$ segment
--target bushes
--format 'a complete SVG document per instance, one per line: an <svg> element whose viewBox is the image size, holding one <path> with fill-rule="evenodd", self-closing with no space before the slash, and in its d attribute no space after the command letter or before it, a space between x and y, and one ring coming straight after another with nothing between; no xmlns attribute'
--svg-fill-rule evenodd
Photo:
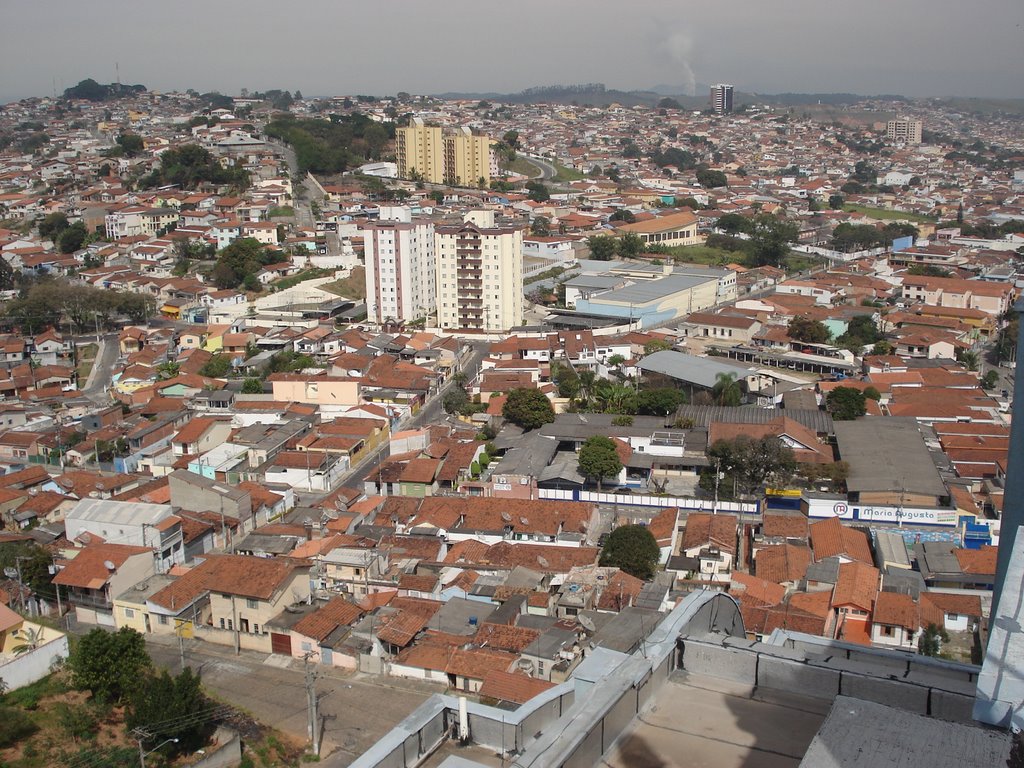
<svg viewBox="0 0 1024 768"><path fill-rule="evenodd" d="M13 745L36 732L39 728L26 713L19 709L11 707L0 705L0 748L5 748Z"/></svg>

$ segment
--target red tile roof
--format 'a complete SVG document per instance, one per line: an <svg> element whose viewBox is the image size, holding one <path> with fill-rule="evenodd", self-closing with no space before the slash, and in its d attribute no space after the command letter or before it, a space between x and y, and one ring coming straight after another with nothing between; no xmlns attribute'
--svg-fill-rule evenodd
<svg viewBox="0 0 1024 768"><path fill-rule="evenodd" d="M521 673L491 670L485 677L479 692L479 696L520 704L524 703L554 686L555 683L540 679L531 677Z"/></svg>
<svg viewBox="0 0 1024 768"><path fill-rule="evenodd" d="M830 518L813 523L809 526L810 536L815 561L820 561L829 557L844 555L851 559L869 564L874 563L867 535L863 532L843 525L838 518Z"/></svg>
<svg viewBox="0 0 1024 768"><path fill-rule="evenodd" d="M339 596L318 610L302 618L293 628L295 632L320 642L340 626L347 626L356 621L363 613L362 609Z"/></svg>

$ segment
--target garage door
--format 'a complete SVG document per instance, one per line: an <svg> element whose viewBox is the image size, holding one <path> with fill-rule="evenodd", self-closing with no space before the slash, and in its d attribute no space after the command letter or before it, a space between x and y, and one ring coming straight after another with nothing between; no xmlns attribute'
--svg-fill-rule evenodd
<svg viewBox="0 0 1024 768"><path fill-rule="evenodd" d="M272 652L277 654L292 655L291 640L290 635L271 633L271 642Z"/></svg>

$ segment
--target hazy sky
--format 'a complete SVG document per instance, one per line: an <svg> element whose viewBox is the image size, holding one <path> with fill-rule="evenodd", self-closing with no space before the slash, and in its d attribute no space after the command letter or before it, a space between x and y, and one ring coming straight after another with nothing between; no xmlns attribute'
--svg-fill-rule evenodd
<svg viewBox="0 0 1024 768"><path fill-rule="evenodd" d="M87 77L112 83L118 62L122 83L141 83L154 90L194 89L235 94L240 90L299 89L305 95L433 93L448 91L516 91L535 85L603 82L610 88L635 89L656 85L731 82L741 91L899 93L906 95L1024 97L1024 3L1019 0L731 0L691 3L684 0L521 0L501 3L485 0L304 0L175 0L171 2L99 0L0 0L3 40L0 50L0 102L59 91Z"/></svg>

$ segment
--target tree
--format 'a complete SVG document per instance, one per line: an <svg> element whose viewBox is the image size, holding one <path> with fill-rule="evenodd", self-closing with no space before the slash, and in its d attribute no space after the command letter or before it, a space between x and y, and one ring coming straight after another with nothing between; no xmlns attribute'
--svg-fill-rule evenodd
<svg viewBox="0 0 1024 768"><path fill-rule="evenodd" d="M647 415L666 416L675 412L679 406L686 402L686 395L680 390L669 387L642 390L637 397L637 410L639 414Z"/></svg>
<svg viewBox="0 0 1024 768"><path fill-rule="evenodd" d="M527 431L538 428L544 424L553 422L555 418L553 406L544 394L536 389L518 388L510 391L503 407L502 414L505 419Z"/></svg>
<svg viewBox="0 0 1024 768"><path fill-rule="evenodd" d="M718 218L716 224L716 228L723 231L727 234L734 235L741 233L749 233L752 229L753 225L751 220L739 214L733 213L727 213Z"/></svg>
<svg viewBox="0 0 1024 768"><path fill-rule="evenodd" d="M550 221L547 217L541 216L537 216L531 224L531 234L535 236L546 236L550 235Z"/></svg>
<svg viewBox="0 0 1024 768"><path fill-rule="evenodd" d="M547 186L541 182L537 181L529 181L526 185L529 200L536 202L547 202L550 198L550 192Z"/></svg>
<svg viewBox="0 0 1024 768"><path fill-rule="evenodd" d="M241 392L244 394L263 394L263 384L261 380L257 378L246 378L243 383Z"/></svg>
<svg viewBox="0 0 1024 768"><path fill-rule="evenodd" d="M624 258L635 258L645 251L645 243L640 236L633 232L627 232L619 239L618 246L618 254Z"/></svg>
<svg viewBox="0 0 1024 768"><path fill-rule="evenodd" d="M58 248L62 254L67 254L73 253L82 247L88 235L85 225L81 222L76 222L61 233L58 240Z"/></svg>
<svg viewBox="0 0 1024 768"><path fill-rule="evenodd" d="M994 369L989 369L981 378L980 382L982 387L987 390L995 389L998 385L999 381L999 373Z"/></svg>
<svg viewBox="0 0 1024 768"><path fill-rule="evenodd" d="M212 378L223 378L231 369L231 357L225 353L217 353L199 369L199 375Z"/></svg>
<svg viewBox="0 0 1024 768"><path fill-rule="evenodd" d="M119 135L116 139L116 143L123 151L126 156L133 157L143 151L144 147L144 142L142 137L136 134L125 133Z"/></svg>
<svg viewBox="0 0 1024 768"><path fill-rule="evenodd" d="M864 347L872 345L881 340L881 335L873 318L869 315L857 315L849 321L846 331L838 337L837 342L858 355Z"/></svg>
<svg viewBox="0 0 1024 768"><path fill-rule="evenodd" d="M40 237L47 240L56 241L60 234L70 226L67 216L62 212L56 212L48 215L41 220L38 226Z"/></svg>
<svg viewBox="0 0 1024 768"><path fill-rule="evenodd" d="M735 407L739 406L742 400L742 391L737 380L737 374L733 373L719 373L716 377L716 381L711 392L715 405L730 407Z"/></svg>
<svg viewBox="0 0 1024 768"><path fill-rule="evenodd" d="M446 413L453 414L458 414L463 412L469 403L469 396L465 389L460 386L455 386L444 397L442 401L442 406Z"/></svg>
<svg viewBox="0 0 1024 768"><path fill-rule="evenodd" d="M625 525L617 528L608 535L600 555L599 564L606 567L618 567L624 572L643 580L648 580L652 578L660 560L661 554L657 541L648 528L642 525Z"/></svg>
<svg viewBox="0 0 1024 768"><path fill-rule="evenodd" d="M842 209L844 204L845 200L843 196L839 194L833 194L829 196L828 203L830 209L837 210Z"/></svg>
<svg viewBox="0 0 1024 768"><path fill-rule="evenodd" d="M727 177L723 172L709 169L698 169L696 172L696 179L698 184L706 189L725 187L728 183Z"/></svg>
<svg viewBox="0 0 1024 768"><path fill-rule="evenodd" d="M798 239L798 229L796 224L771 214L759 214L753 218L750 233L751 237L750 241L757 266L779 266L789 251L789 245Z"/></svg>
<svg viewBox="0 0 1024 768"><path fill-rule="evenodd" d="M591 254L591 258L601 261L613 260L617 252L617 242L615 238L607 235L596 235L588 237L586 242Z"/></svg>
<svg viewBox="0 0 1024 768"><path fill-rule="evenodd" d="M575 398L580 392L580 378L573 367L569 365L562 365L553 361L551 364L551 378L558 388L558 393L560 397L571 399Z"/></svg>
<svg viewBox="0 0 1024 768"><path fill-rule="evenodd" d="M860 390L853 387L840 386L828 393L826 397L826 408L832 415L833 419L841 421L848 420L853 420L866 414L866 395Z"/></svg>
<svg viewBox="0 0 1024 768"><path fill-rule="evenodd" d="M831 333L822 322L801 315L793 318L788 327L787 333L791 339L807 343L824 344L831 340Z"/></svg>
<svg viewBox="0 0 1024 768"><path fill-rule="evenodd" d="M938 656L941 649L941 643L949 641L948 633L942 628L933 623L929 623L927 627L922 631L918 639L918 650L921 655L932 657Z"/></svg>
<svg viewBox="0 0 1024 768"><path fill-rule="evenodd" d="M115 703L124 701L152 667L152 662L145 649L144 636L132 629L125 627L113 633L98 629L94 629L80 639L68 662L75 688L89 690L96 699L104 702Z"/></svg>
<svg viewBox="0 0 1024 768"><path fill-rule="evenodd" d="M733 478L739 488L745 493L752 493L771 480L785 483L796 469L797 464L792 450L777 438L769 435L756 440L745 434L731 440L718 440L709 449L708 454L714 461L716 471L720 471Z"/></svg>
<svg viewBox="0 0 1024 768"><path fill-rule="evenodd" d="M976 371L979 364L979 357L977 353L971 350L962 350L958 349L956 353L957 360L969 370L972 371Z"/></svg>
<svg viewBox="0 0 1024 768"><path fill-rule="evenodd" d="M619 208L609 217L609 221L629 223L634 223L636 220L635 214L631 211L625 208Z"/></svg>
<svg viewBox="0 0 1024 768"><path fill-rule="evenodd" d="M200 676L189 667L173 678L165 669L159 673L147 675L142 685L137 686L131 694L125 719L126 726L130 729L144 727L154 723L165 723L147 729L156 740L176 739L173 752L192 752L204 745L213 727L209 719L200 716L208 707L207 699L202 693Z"/></svg>
<svg viewBox="0 0 1024 768"><path fill-rule="evenodd" d="M873 386L869 386L864 389L864 394L865 398L873 400L877 402L881 400L881 394L879 390Z"/></svg>
<svg viewBox="0 0 1024 768"><path fill-rule="evenodd" d="M672 350L672 344L665 340L655 338L645 343L643 348L644 356L650 355L660 351Z"/></svg>

